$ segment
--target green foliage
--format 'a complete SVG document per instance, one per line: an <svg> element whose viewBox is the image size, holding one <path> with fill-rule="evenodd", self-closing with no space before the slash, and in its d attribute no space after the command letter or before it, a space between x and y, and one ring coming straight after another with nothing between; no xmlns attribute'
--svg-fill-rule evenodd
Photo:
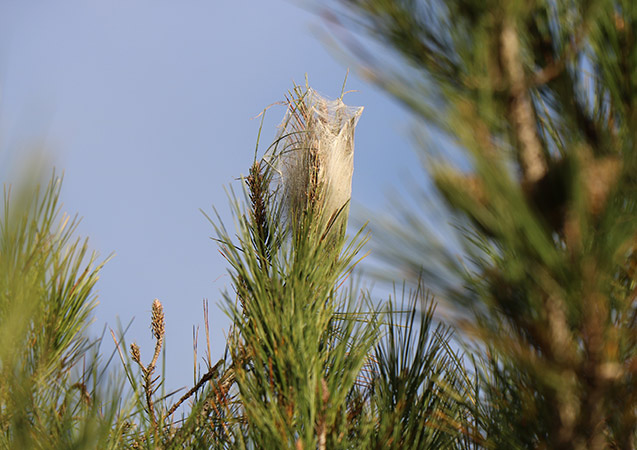
<svg viewBox="0 0 637 450"><path fill-rule="evenodd" d="M103 397L99 384L104 378L85 332L95 300L92 290L97 280L101 264L96 264L96 254L89 254L86 242L72 237L78 221L61 214L58 205L61 180L54 175L45 189L24 183L13 196L9 189L5 189L0 229L0 338L3 344L0 348L0 447L5 448L93 448L104 445L116 431L113 425L117 404L108 404L115 399Z"/></svg>
<svg viewBox="0 0 637 450"><path fill-rule="evenodd" d="M395 310L396 304L374 304L365 292L356 290L349 280L365 240L362 229L351 241L345 234L347 204L335 208L333 199L334 175L324 176L332 148L319 141L313 127L330 116L315 118L309 90L296 86L289 96L286 123L294 120L295 126L285 128L260 161L255 160L243 184L242 197L230 192L236 228L230 233L219 219L212 221L221 250L229 265L233 291L225 293L223 307L232 322L225 354L218 362L211 361L209 332L206 320L207 353L206 366L194 387L176 400L164 392L163 375L154 375L163 344L165 319L160 301L153 301L151 322L156 347L149 362L134 342L127 354L123 329L115 339L130 388L131 405L119 423L119 445L128 448L346 448L421 448L425 446L457 448L474 439L474 431L468 421L472 413L464 399L472 386L461 357L451 349L451 329L433 323L433 304L421 286L407 302L397 303L408 310ZM295 183L294 202L289 202L289 185L281 179L280 158L288 162L293 151L309 153L300 157L291 174L307 184ZM349 120L326 130L336 135L343 135L340 126L352 127L356 122ZM179 421L174 416L187 399L191 401Z"/></svg>
<svg viewBox="0 0 637 450"><path fill-rule="evenodd" d="M227 294L228 311L234 325L230 346L236 379L249 428L250 438L266 447L276 448L292 446L298 441L305 447L314 447L321 438L336 437L345 425L345 400L356 379L376 336L373 314L366 322L344 319L348 314L362 314L361 305L351 305L335 288L348 271L355 252L351 249L338 256L341 244L322 238L313 225L318 223L310 213L303 222L306 232L299 233L294 240L281 242L280 248L268 248L266 253L259 253L260 244L253 248L250 237L256 234L252 223L240 218L238 244L231 243L228 236L220 233L224 253L232 268L233 283L242 308L234 307L235 299Z"/></svg>
<svg viewBox="0 0 637 450"><path fill-rule="evenodd" d="M417 2L413 1L352 0L337 3L344 9L347 25L372 32L390 51L402 58L410 70L390 70L369 54L364 60L376 80L458 148L463 160L432 155L427 166L449 209L454 212L465 251L464 263L435 239L415 210L404 212L405 225L393 225L395 239L385 254L413 274L422 270L428 283L446 288L440 292L464 314L471 310L471 318L460 323L467 335L477 339L482 409L476 411L480 432L489 448L634 448L637 444L637 349L634 257L635 247L635 170L637 111L637 43L637 9L633 1L520 1L498 2L462 0ZM455 282L439 283L448 273L434 270L427 254L413 249L433 249L440 261L455 274Z"/></svg>
<svg viewBox="0 0 637 450"><path fill-rule="evenodd" d="M470 384L461 356L454 352L450 346L452 331L446 326L439 324L434 328L434 304L420 285L413 294L406 311L395 311L392 302L388 305L386 330L387 334L379 343L375 352L378 373L375 381L371 403L373 415L379 418L378 426L373 435L371 448L463 448L464 443L476 437L471 435L472 431L467 420L471 413L465 402L476 401L471 398Z"/></svg>
<svg viewBox="0 0 637 450"><path fill-rule="evenodd" d="M451 155L428 151L427 166L456 229L457 246L437 240L424 207L402 210L402 219L383 230L386 260L403 271L416 288L400 301L374 302L350 280L366 238L362 229L352 240L345 235L353 153L353 131L361 109L325 101L308 87L295 86L287 98L288 111L275 142L250 168L239 195L230 194L236 227L229 232L218 217L212 222L233 283L221 304L232 323L223 357L213 362L207 321L208 350L194 386L177 399L165 390L163 374L157 375L166 319L160 300L153 301L151 323L156 348L149 359L135 343L126 348L123 329L114 337L129 387L123 401L117 383L103 389L105 369L99 360L99 342L86 337L100 265L85 242L73 237L77 222L59 212L60 181L54 176L46 188L24 186L13 196L6 190L0 222L0 448L257 448L632 449L637 447L637 284L635 171L637 162L637 9L630 0L553 1L399 0L346 0L331 2L342 24L371 33L404 63L394 70L380 54L370 55L355 47L373 79L407 106L454 149ZM426 285L437 289L454 323L441 323Z"/></svg>

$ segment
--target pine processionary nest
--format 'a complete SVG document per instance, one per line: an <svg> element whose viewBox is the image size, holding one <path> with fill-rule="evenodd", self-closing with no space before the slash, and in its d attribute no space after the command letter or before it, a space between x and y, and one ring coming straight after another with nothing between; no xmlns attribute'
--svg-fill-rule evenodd
<svg viewBox="0 0 637 450"><path fill-rule="evenodd" d="M297 86L290 94L286 102L288 107L277 137L275 149L269 157L280 177L276 180L288 219L294 224L298 223L303 213L311 209L313 213L319 215L324 223L334 219L337 214L344 225L347 220L347 208L351 195L351 184L353 172L354 131L363 108L344 105L342 99L328 100L310 88L302 89Z"/></svg>

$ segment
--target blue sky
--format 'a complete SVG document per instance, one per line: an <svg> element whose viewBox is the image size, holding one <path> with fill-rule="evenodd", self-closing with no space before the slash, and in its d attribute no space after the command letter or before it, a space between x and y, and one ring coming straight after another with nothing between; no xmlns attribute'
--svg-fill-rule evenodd
<svg viewBox="0 0 637 450"><path fill-rule="evenodd" d="M224 261L211 238L213 229L198 209L211 212L214 204L228 226L233 225L224 188L231 184L238 189L237 177L246 173L254 152L259 120L252 119L265 107L282 99L294 80L301 84L307 72L311 86L327 96L338 97L347 67L356 65L337 56L320 36L330 32L321 19L291 1L139 0L3 0L0 4L0 156L3 178L10 177L7 166L37 150L48 164L64 171L63 210L83 216L79 231L103 257L116 254L103 271L97 287L100 304L95 313L95 333L105 325L115 328L117 316L124 323L136 318L126 338L140 344L143 358L151 357L152 345L149 324L151 302L158 297L164 305L167 318L167 383L170 390L192 383L192 325L202 325L202 299L209 299L213 354L222 353L227 319L216 305L229 282ZM386 194L409 174L419 174L408 136L410 121L405 111L376 88L350 73L347 88L360 91L346 95L346 103L365 106L357 131L352 203L380 210L388 203ZM269 144L285 111L274 106L267 113L261 145Z"/></svg>

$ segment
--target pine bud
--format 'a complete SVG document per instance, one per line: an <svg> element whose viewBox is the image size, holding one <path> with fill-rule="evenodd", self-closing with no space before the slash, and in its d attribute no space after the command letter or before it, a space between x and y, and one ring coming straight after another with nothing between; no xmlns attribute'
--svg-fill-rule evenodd
<svg viewBox="0 0 637 450"><path fill-rule="evenodd" d="M132 343L130 346L132 360L139 364L141 363L141 358L139 346L135 343Z"/></svg>
<svg viewBox="0 0 637 450"><path fill-rule="evenodd" d="M157 299L155 299L152 306L151 321L151 329L154 336L157 340L162 340L165 332L165 320L162 303Z"/></svg>

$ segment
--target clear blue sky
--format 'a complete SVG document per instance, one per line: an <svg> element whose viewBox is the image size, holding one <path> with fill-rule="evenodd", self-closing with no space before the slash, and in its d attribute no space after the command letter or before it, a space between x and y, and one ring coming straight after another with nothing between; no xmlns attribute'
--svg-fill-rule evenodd
<svg viewBox="0 0 637 450"><path fill-rule="evenodd" d="M265 107L281 99L294 80L302 83L306 72L314 89L331 97L339 96L348 62L337 59L316 31L329 32L320 19L291 1L271 0L222 1L212 0L3 0L0 4L0 159L6 179L9 161L24 158L34 146L42 150L48 163L64 171L63 210L83 216L79 231L103 257L116 253L103 271L97 287L100 303L95 314L94 331L136 318L126 338L140 343L143 358L149 358L153 348L149 328L150 305L155 297L163 302L167 317L168 389L192 384L192 326L202 324L202 299L209 298L214 353L219 355L224 347L223 331L229 323L216 305L229 282L224 262L210 238L214 232L199 210L211 211L214 204L229 227L232 223L224 188L246 173L252 159L259 122L251 119ZM346 95L346 103L366 107L356 132L353 203L379 210L387 204L387 193L410 173L418 174L408 139L409 116L385 95L351 73L347 88L360 91ZM267 146L284 111L275 107L268 111L262 144Z"/></svg>

